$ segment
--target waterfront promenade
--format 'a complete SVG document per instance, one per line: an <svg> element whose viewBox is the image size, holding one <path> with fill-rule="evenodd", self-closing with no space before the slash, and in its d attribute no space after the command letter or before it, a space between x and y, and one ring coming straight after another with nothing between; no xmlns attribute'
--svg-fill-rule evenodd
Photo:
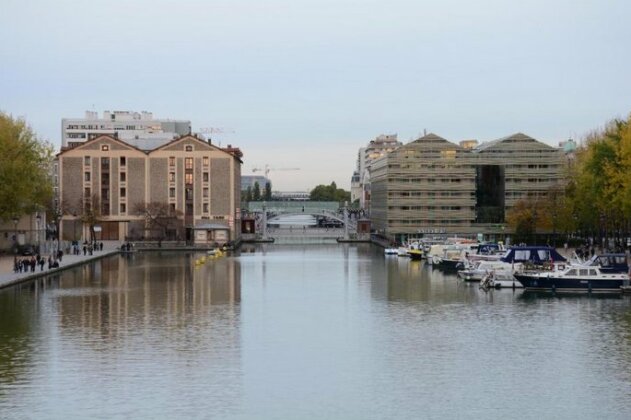
<svg viewBox="0 0 631 420"><path fill-rule="evenodd" d="M35 272L20 272L16 273L13 271L14 259L14 255L4 255L0 256L0 288L7 287L21 282L56 273L75 266L110 255L118 253L118 242L104 242L104 247L102 251L93 251L92 255L83 255L83 252L79 255L68 255L64 254L62 259L59 263L59 267L48 269L48 263L45 264L43 271L37 265ZM20 256L17 258L29 258ZM48 257L46 254L44 257Z"/></svg>

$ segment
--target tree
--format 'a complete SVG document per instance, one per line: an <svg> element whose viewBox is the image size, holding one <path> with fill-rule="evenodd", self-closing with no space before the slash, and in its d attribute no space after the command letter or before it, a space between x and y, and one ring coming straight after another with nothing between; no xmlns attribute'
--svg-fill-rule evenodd
<svg viewBox="0 0 631 420"><path fill-rule="evenodd" d="M167 238L169 229L175 229L178 218L182 215L182 212L178 210L172 210L168 203L160 202L151 202L149 203L138 203L133 210L135 214L143 216L145 219L145 226L150 232L150 237L156 237L159 239ZM157 235L153 233L157 231Z"/></svg>
<svg viewBox="0 0 631 420"><path fill-rule="evenodd" d="M272 199L272 193L271 184L270 182L266 182L264 192L264 200L269 201L273 200Z"/></svg>
<svg viewBox="0 0 631 420"><path fill-rule="evenodd" d="M338 189L335 182L333 182L327 186L322 184L315 187L310 193L310 200L315 201L327 201L346 202L350 202L351 195L349 191L346 191L342 189Z"/></svg>
<svg viewBox="0 0 631 420"><path fill-rule="evenodd" d="M260 201L261 199L261 195L260 186L258 182L255 182L253 191L252 196L252 201Z"/></svg>
<svg viewBox="0 0 631 420"><path fill-rule="evenodd" d="M252 201L252 187L250 186L248 186L245 195L245 202L249 202Z"/></svg>
<svg viewBox="0 0 631 420"><path fill-rule="evenodd" d="M53 149L51 145L38 139L35 134L24 120L14 118L0 111L0 219L6 220L36 211L48 205L52 198L52 187L49 173L53 157Z"/></svg>
<svg viewBox="0 0 631 420"><path fill-rule="evenodd" d="M90 199L82 203L81 208L81 218L82 223L88 225L90 234L90 242L94 242L96 240L96 236L95 227L98 223L101 218L101 205L100 198L97 194L93 194Z"/></svg>

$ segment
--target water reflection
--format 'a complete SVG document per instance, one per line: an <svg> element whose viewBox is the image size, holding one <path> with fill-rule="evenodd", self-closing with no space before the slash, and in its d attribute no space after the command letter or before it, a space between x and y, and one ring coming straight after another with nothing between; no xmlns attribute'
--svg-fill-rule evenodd
<svg viewBox="0 0 631 420"><path fill-rule="evenodd" d="M318 418L630 418L631 405L626 403L631 376L631 297L543 296L510 290L485 291L419 262L401 258L385 258L380 249L366 245L302 246L264 245L245 249L235 255L196 265L195 261L204 254L145 253L109 258L35 282L0 291L0 417L107 418Z"/></svg>

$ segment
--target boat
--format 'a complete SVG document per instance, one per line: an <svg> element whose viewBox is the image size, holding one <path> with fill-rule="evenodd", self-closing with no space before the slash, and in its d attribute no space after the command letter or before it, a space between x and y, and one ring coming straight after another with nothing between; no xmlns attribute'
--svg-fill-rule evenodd
<svg viewBox="0 0 631 420"><path fill-rule="evenodd" d="M485 276L480 282L480 287L484 289L495 288L522 288L523 286L514 275L514 271L531 270L535 271L539 270L556 271L565 269L567 265L566 259L557 252L555 248L548 246L513 246L507 250L500 260L495 262L498 267Z"/></svg>
<svg viewBox="0 0 631 420"><path fill-rule="evenodd" d="M417 242L413 242L409 244L403 244L403 246L399 247L397 250L398 255L404 257L410 257L413 259L420 259L423 254L421 245Z"/></svg>
<svg viewBox="0 0 631 420"><path fill-rule="evenodd" d="M466 268L458 271L458 277L464 281L473 282L479 282L488 275L494 272L505 272L512 275L512 267L511 265L501 261L487 261L482 260L478 261L475 261Z"/></svg>
<svg viewBox="0 0 631 420"><path fill-rule="evenodd" d="M398 255L398 249L396 248L385 248L384 253L384 255Z"/></svg>
<svg viewBox="0 0 631 420"><path fill-rule="evenodd" d="M421 249L408 249L408 251L407 252L409 257L413 260L420 260L423 258L424 254L423 250Z"/></svg>
<svg viewBox="0 0 631 420"><path fill-rule="evenodd" d="M476 252L478 245L477 243L459 243L457 244L449 245L444 248L442 258L438 261L434 261L434 264L438 264L438 268L448 271L456 271L460 269L464 269L468 263L468 255Z"/></svg>
<svg viewBox="0 0 631 420"><path fill-rule="evenodd" d="M500 270L494 270L487 274L480 282L480 288L485 289L493 288L496 289L507 288L514 289L519 288L523 288L523 286L515 277L512 271Z"/></svg>
<svg viewBox="0 0 631 420"><path fill-rule="evenodd" d="M625 273L611 273L603 272L598 266L568 266L561 270L539 271L526 271L513 273L515 277L524 287L528 291L578 292L601 293L622 292L621 287L629 285L629 275Z"/></svg>
<svg viewBox="0 0 631 420"><path fill-rule="evenodd" d="M629 268L627 255L623 253L606 253L602 254L595 254L590 260L586 261L583 265L591 267L598 267L602 273L629 273Z"/></svg>
<svg viewBox="0 0 631 420"><path fill-rule="evenodd" d="M483 243L479 244L477 248L475 253L471 253L466 257L470 261L478 261L482 260L489 261L498 261L505 254L506 250L501 242L499 243L492 243Z"/></svg>

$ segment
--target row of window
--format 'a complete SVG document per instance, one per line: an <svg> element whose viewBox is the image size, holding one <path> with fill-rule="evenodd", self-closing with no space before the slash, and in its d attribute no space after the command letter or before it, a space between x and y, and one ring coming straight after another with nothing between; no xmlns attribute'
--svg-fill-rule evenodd
<svg viewBox="0 0 631 420"><path fill-rule="evenodd" d="M193 158L185 158L185 169L193 169ZM109 167L110 159L109 157L101 157L101 164ZM84 166L91 166L91 156L84 156ZM202 162L203 166L208 167L209 165L209 157L207 156L202 157ZM119 159L119 163L121 167L126 167L126 157L122 156ZM172 156L169 159L169 167L175 167L176 158ZM102 151L109 151L109 145L102 145ZM186 147L192 147L191 145Z"/></svg>
<svg viewBox="0 0 631 420"><path fill-rule="evenodd" d="M472 222L469 220L443 220L421 219L389 219L388 222L389 225L425 225L425 226L429 225L436 226L434 225L445 226L469 225Z"/></svg>
<svg viewBox="0 0 631 420"><path fill-rule="evenodd" d="M447 211L459 211L464 208L460 206L389 206L387 210L403 210L432 211L440 210ZM472 206L467 209L472 210L476 209ZM463 207L466 209L468 207Z"/></svg>
<svg viewBox="0 0 631 420"><path fill-rule="evenodd" d="M188 200L192 200L193 198L193 190L187 188L185 191L185 199ZM170 187L169 190L169 198L175 198L176 196L176 188L174 187ZM206 187L202 189L202 197L205 198L209 198L209 188Z"/></svg>
<svg viewBox="0 0 631 420"><path fill-rule="evenodd" d="M422 182L431 183L429 184L438 182L443 183L460 183L464 181L468 181L472 183L474 181L473 178L469 179L457 178L428 178L424 177L420 178L399 178L391 177L387 179L389 182L410 183L420 183Z"/></svg>

